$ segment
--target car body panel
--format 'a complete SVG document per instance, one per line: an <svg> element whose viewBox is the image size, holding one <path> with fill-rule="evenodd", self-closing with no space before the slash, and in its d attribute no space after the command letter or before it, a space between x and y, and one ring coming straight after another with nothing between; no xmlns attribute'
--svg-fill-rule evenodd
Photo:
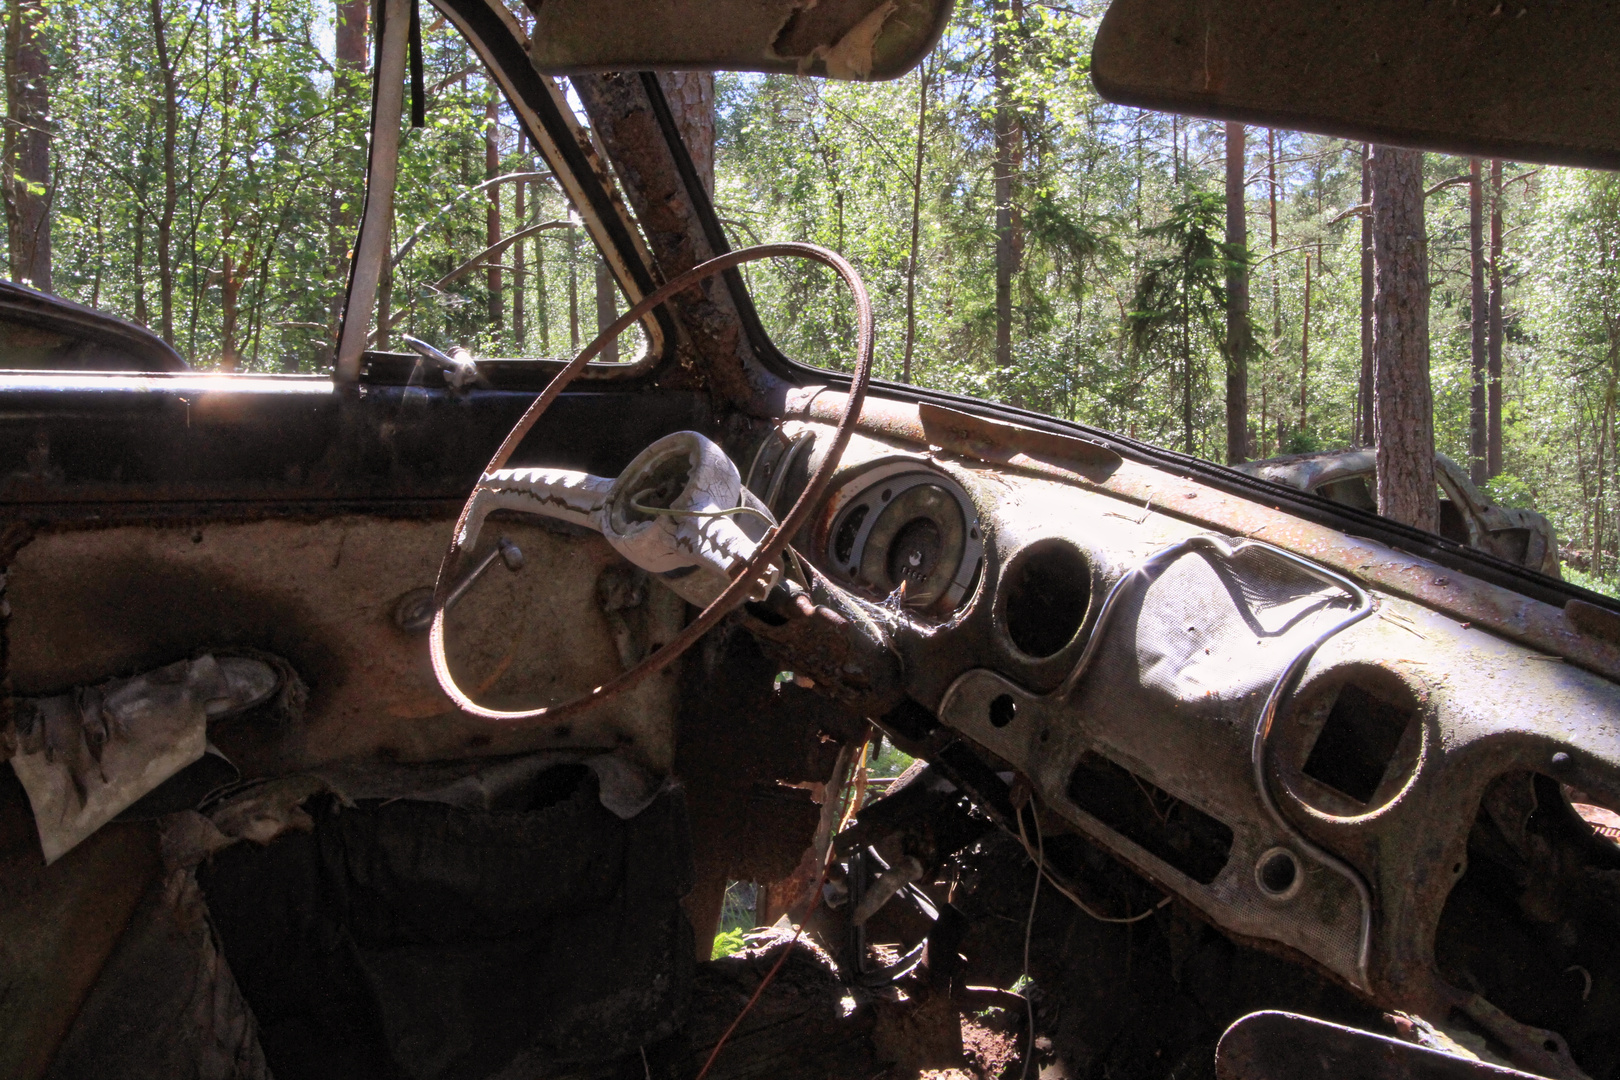
<svg viewBox="0 0 1620 1080"><path fill-rule="evenodd" d="M1447 455L1436 454L1436 477L1447 497L1441 501L1441 535L1552 577L1558 576L1558 547L1550 521L1535 511L1504 507L1490 501L1473 484L1464 469ZM1373 496L1377 459L1371 447L1351 450L1281 456L1233 466L1240 472L1281 485L1312 492L1361 510L1376 512Z"/></svg>

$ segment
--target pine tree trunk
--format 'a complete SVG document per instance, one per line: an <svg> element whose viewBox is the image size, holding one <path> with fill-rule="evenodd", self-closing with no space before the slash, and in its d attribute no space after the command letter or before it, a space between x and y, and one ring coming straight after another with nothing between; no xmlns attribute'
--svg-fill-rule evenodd
<svg viewBox="0 0 1620 1080"><path fill-rule="evenodd" d="M1371 445L1374 427L1373 410L1374 335L1373 328L1374 262L1372 234L1370 152L1370 144L1362 143L1360 204L1370 208L1361 212L1360 283L1360 333L1361 363L1355 443L1362 446Z"/></svg>
<svg viewBox="0 0 1620 1080"><path fill-rule="evenodd" d="M1470 413L1469 462L1470 480L1481 486L1487 478L1487 310L1483 216L1483 194L1480 159L1471 157L1469 165L1469 235L1471 286L1470 317Z"/></svg>
<svg viewBox="0 0 1620 1080"><path fill-rule="evenodd" d="M550 355L551 349L550 339L549 298L545 258L544 234L537 234L534 239L534 258L536 290L536 319L540 336L540 356ZM538 215L541 206L540 186L537 181L533 186L533 202Z"/></svg>
<svg viewBox="0 0 1620 1080"><path fill-rule="evenodd" d="M1192 366L1190 324L1191 310L1192 270L1190 254L1184 256L1181 279L1182 293L1180 300L1180 335L1183 438L1183 452L1189 455L1194 454L1193 364Z"/></svg>
<svg viewBox="0 0 1620 1080"><path fill-rule="evenodd" d="M715 85L713 72L666 72L659 75L660 84L699 178L708 194L712 197L714 188L715 122Z"/></svg>
<svg viewBox="0 0 1620 1080"><path fill-rule="evenodd" d="M43 0L11 0L5 52L7 119L4 140L5 174L3 188L7 222L10 279L52 292L50 155L51 145L49 110L49 60L46 54L43 24L47 16Z"/></svg>
<svg viewBox="0 0 1620 1080"><path fill-rule="evenodd" d="M580 337L578 271L579 245L577 230L570 228L568 234L568 302L571 355L577 355L581 345Z"/></svg>
<svg viewBox="0 0 1620 1080"><path fill-rule="evenodd" d="M605 261L599 258L595 262L596 329L598 334L609 327L617 317L617 289L612 273ZM619 361L619 340L615 338L607 343L597 360L610 363Z"/></svg>
<svg viewBox="0 0 1620 1080"><path fill-rule="evenodd" d="M1229 268L1226 273L1226 461L1229 466L1249 459L1249 269L1246 264ZM1247 252L1249 245L1249 211L1243 174L1247 156L1244 150L1244 125L1227 122L1226 128L1226 242L1229 249Z"/></svg>
<svg viewBox="0 0 1620 1080"><path fill-rule="evenodd" d="M389 351L392 316L392 295L395 273L392 258L385 258L382 263L377 295L376 350L380 352ZM390 252L395 248L394 221L390 221Z"/></svg>
<svg viewBox="0 0 1620 1080"><path fill-rule="evenodd" d="M1501 263L1503 251L1502 185L1502 159L1493 159L1491 163L1491 186L1489 290L1487 335L1487 475L1493 477L1501 473L1503 469L1502 414L1502 361L1503 327Z"/></svg>
<svg viewBox="0 0 1620 1080"><path fill-rule="evenodd" d="M1375 280L1374 311L1374 426L1379 514L1433 532L1439 524L1434 463L1433 411L1429 369L1428 304L1429 300L1422 152L1379 145L1373 148L1371 173Z"/></svg>
<svg viewBox="0 0 1620 1080"><path fill-rule="evenodd" d="M1179 189L1181 182L1180 137L1179 115L1172 113L1172 181L1174 186Z"/></svg>
<svg viewBox="0 0 1620 1080"><path fill-rule="evenodd" d="M485 179L490 180L500 175L498 112L499 92L491 80L486 108L485 149ZM503 319L502 273L496 264L499 260L492 257L487 273L488 303L488 320L491 329L500 328ZM500 185L492 184L486 190L486 247L492 247L500 242L501 234Z"/></svg>

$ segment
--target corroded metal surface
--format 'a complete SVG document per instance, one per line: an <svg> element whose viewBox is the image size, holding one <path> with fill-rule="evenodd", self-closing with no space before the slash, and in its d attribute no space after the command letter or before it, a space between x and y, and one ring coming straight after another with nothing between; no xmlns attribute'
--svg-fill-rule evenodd
<svg viewBox="0 0 1620 1080"><path fill-rule="evenodd" d="M1372 587L1408 598L1467 624L1491 630L1531 648L1611 677L1620 677L1620 642L1580 631L1560 609L1505 588L1468 577L1395 548L1320 525L1249 499L1241 498L1191 479L1127 460L1096 486L1145 510L1232 535L1264 540L1350 575ZM917 406L890 400L869 399L862 415L861 431L914 446L940 445L924 425ZM826 423L842 404L842 392L814 386L789 395L788 416ZM1007 458L1005 467L1037 475L1048 472ZM1085 476L1076 469L1062 478L1085 484Z"/></svg>
<svg viewBox="0 0 1620 1080"><path fill-rule="evenodd" d="M566 726L518 726L497 732L457 711L435 683L422 637L397 628L391 614L400 595L430 582L452 523L350 517L306 523L279 521L162 528L129 527L41 535L19 552L9 570L11 674L19 693L43 693L97 679L107 672L142 669L221 644L252 645L286 657L311 687L306 715L292 732L233 729L225 721L213 737L250 775L357 758L415 761L496 755L545 748L614 748L662 776L672 767L676 674L659 675L618 702ZM524 570L485 576L449 615L450 654L459 678L485 700L514 704L560 699L599 684L619 670L620 654L597 593L597 578L619 558L600 537L573 536L505 521L499 527L525 551ZM684 605L667 590L654 589L644 595L652 640L666 640L684 623Z"/></svg>

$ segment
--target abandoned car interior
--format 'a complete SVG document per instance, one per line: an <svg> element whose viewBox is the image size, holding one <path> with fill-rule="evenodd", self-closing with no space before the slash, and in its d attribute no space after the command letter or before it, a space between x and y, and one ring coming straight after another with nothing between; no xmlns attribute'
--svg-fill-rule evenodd
<svg viewBox="0 0 1620 1080"><path fill-rule="evenodd" d="M658 71L727 69L846 79L895 78L925 57L950 17L949 0L377 1L369 155L332 371L321 375L201 375L143 329L16 285L0 290L4 715L0 731L0 1076L153 1078L908 1077L978 1061L979 1075L1149 1080L1494 1074L1613 1080L1620 1059L1620 603L1557 579L1557 558L1510 558L1305 490L1032 412L871 379L875 322L858 273L837 253L803 243L732 247L682 140ZM1115 0L1090 63L1101 92L1127 104L1523 160L1620 167L1620 72L1613 10L1537 7L1504 38L1485 3ZM420 24L440 16L471 43L600 252L628 309L572 361L478 357L445 340L378 348L402 137L420 111ZM779 352L752 305L744 268L806 259L842 280L852 334L846 371L814 370ZM755 884L755 926L738 953L709 959L729 883ZM867 791L863 764L884 745L917 759L894 784ZM1306 40L1328 58L1307 73L1292 50ZM1445 92L1462 81L1482 88L1463 108Z"/></svg>

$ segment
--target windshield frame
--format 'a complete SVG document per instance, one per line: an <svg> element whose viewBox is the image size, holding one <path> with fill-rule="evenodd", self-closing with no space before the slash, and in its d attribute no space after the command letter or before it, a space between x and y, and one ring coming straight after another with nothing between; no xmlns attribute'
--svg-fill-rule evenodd
<svg viewBox="0 0 1620 1080"><path fill-rule="evenodd" d="M499 0L432 0L433 5L469 44L503 94L525 134L540 153L631 306L659 285L652 258L633 216L613 183L612 176L556 81L539 73L528 60L523 29ZM370 125L371 143L380 151L367 159L366 207L387 188L388 213L363 212L345 295L344 316L334 382L340 386L360 382L383 261L391 257L388 238L403 119L394 115L393 104L404 87L383 86L379 73L404 73L403 33L395 47L384 19L373 73L374 91ZM642 320L646 344L640 357L625 363L591 362L582 378L619 379L639 376L658 366L673 352L674 323L662 307ZM388 46L402 50L397 57L384 54ZM359 318L351 329L351 311Z"/></svg>

